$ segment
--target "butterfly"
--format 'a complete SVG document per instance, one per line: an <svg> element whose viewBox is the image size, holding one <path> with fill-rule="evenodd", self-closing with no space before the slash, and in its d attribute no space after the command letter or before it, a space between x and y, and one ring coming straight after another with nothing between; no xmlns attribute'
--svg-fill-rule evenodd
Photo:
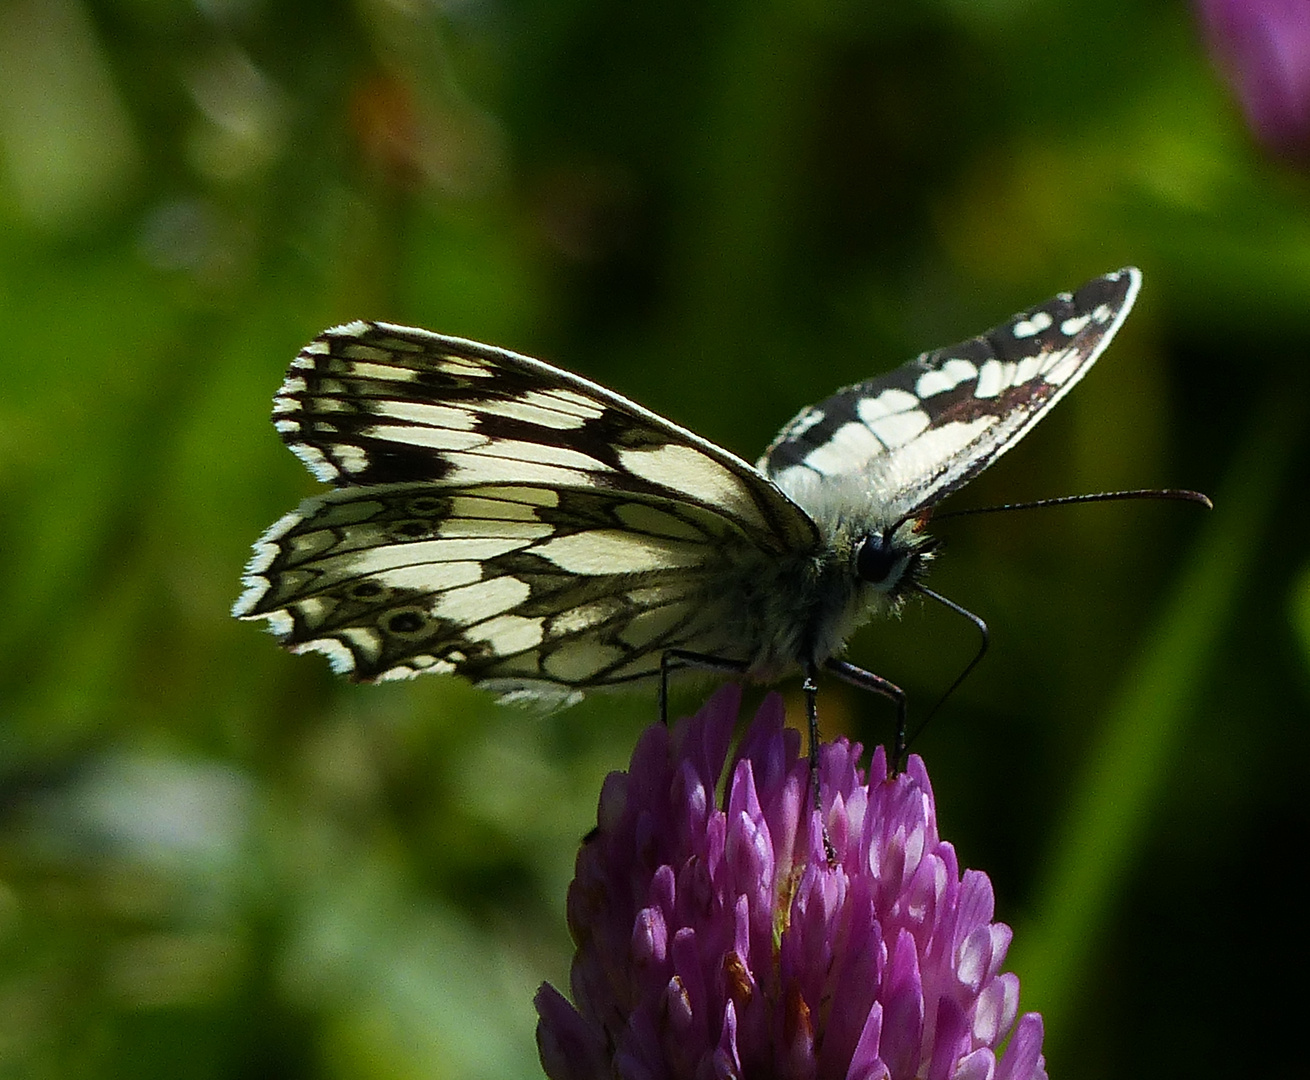
<svg viewBox="0 0 1310 1080"><path fill-rule="evenodd" d="M308 499L269 528L254 546L233 615L262 620L290 651L324 653L334 669L362 682L452 672L511 699L566 704L595 687L659 679L662 691L673 666L703 666L769 681L800 669L814 719L814 677L819 668L896 700L900 714L898 744L904 746L904 696L895 685L840 658L848 636L870 617L895 610L920 584L935 548L925 529L936 505L1009 450L1084 376L1122 324L1140 288L1140 271L1130 267L1098 277L959 344L927 352L891 372L850 386L803 410L782 430L754 465L606 388L549 364L491 346L388 323L357 321L325 331L296 356L274 401L273 424L286 444L331 491Z"/></svg>

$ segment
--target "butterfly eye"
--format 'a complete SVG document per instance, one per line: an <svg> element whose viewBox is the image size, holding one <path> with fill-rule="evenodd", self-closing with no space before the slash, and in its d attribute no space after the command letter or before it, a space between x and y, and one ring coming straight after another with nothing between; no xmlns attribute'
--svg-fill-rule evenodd
<svg viewBox="0 0 1310 1080"><path fill-rule="evenodd" d="M876 586L892 584L888 579L903 561L905 553L895 549L886 533L874 533L867 536L861 544L856 556L856 571L860 579Z"/></svg>

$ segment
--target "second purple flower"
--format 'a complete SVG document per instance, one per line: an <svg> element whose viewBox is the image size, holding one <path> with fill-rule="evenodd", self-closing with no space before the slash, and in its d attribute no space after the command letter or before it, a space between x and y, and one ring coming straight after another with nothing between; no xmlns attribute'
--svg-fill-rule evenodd
<svg viewBox="0 0 1310 1080"><path fill-rule="evenodd" d="M1232 85L1255 135L1269 148L1293 158L1310 158L1310 0L1198 0L1198 10L1216 61Z"/></svg>

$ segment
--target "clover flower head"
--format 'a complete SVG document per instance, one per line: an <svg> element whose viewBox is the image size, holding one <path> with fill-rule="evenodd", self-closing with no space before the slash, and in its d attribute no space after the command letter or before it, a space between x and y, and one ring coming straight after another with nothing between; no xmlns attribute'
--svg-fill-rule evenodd
<svg viewBox="0 0 1310 1080"><path fill-rule="evenodd" d="M572 1005L549 984L537 993L538 1041L543 1067L551 1080L766 1077L871 1080L1045 1080L1040 1015L1018 1016L1018 977L1000 971L1012 932L993 917L993 892L985 873L959 870L954 850L938 838L932 792L922 760L912 756L904 774L889 776L883 749L875 751L867 776L857 767L861 748L842 739L821 746L820 770L824 823L837 858L828 861L820 815L807 808L808 770L797 732L784 728L781 698L768 696L738 749L723 799L716 798L740 703L740 689L727 685L697 713L669 729L657 724L643 733L627 772L610 774L601 793L597 828L581 849L568 899L568 921L577 947L571 975Z"/></svg>

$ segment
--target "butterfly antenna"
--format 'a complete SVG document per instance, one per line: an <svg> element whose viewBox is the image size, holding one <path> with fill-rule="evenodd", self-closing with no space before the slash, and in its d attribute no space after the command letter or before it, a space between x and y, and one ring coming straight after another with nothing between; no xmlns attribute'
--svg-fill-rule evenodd
<svg viewBox="0 0 1310 1080"><path fill-rule="evenodd" d="M937 522L955 517L1085 503L1139 500L1156 500L1190 502L1213 510L1212 500L1203 493L1187 489L1170 489L1137 489L1084 494L1042 499L1033 501L954 510L933 514L933 521Z"/></svg>
<svg viewBox="0 0 1310 1080"><path fill-rule="evenodd" d="M903 753L908 752L909 748L927 726L939 710L982 660L988 649L990 641L989 631L985 622L981 617L942 595L922 585L916 585L914 590L967 619L978 629L981 639L979 649L968 664L932 708L923 722L917 726L914 732L906 741Z"/></svg>
<svg viewBox="0 0 1310 1080"><path fill-rule="evenodd" d="M956 510L933 514L934 523L950 518L974 515L1087 503L1138 500L1155 500L1189 502L1213 510L1212 500L1203 493L1188 489L1153 489L1111 491L1050 498L1024 502ZM980 647L970 662L935 704L924 721L918 725L905 744L906 750L922 732L939 710L982 660L989 646L989 631L983 619L960 605L922 585L916 585L915 590L969 620L979 631L981 638Z"/></svg>

